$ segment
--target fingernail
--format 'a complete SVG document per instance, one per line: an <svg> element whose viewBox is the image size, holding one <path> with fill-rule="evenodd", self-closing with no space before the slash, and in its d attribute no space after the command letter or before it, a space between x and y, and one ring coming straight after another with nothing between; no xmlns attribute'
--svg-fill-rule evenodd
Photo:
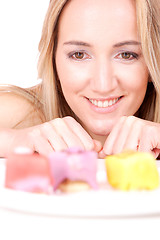
<svg viewBox="0 0 160 240"><path fill-rule="evenodd" d="M103 148L98 154L100 158L104 158L106 155L103 150Z"/></svg>

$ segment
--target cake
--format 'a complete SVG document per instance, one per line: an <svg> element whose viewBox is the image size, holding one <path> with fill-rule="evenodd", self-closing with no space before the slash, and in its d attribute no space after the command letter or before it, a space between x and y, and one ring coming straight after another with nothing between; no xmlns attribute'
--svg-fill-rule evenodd
<svg viewBox="0 0 160 240"><path fill-rule="evenodd" d="M110 185L114 188L121 190L149 190L156 189L159 185L159 175L158 170L156 165L156 161L152 154L143 152L130 151L126 151L115 155L110 155L105 158L105 162L107 174L108 181Z"/></svg>
<svg viewBox="0 0 160 240"><path fill-rule="evenodd" d="M53 185L53 178L51 174L50 169L49 160L45 157L36 153L15 153L8 155L6 161L6 172L5 183L5 187L8 188L16 190L31 192L38 193L44 193L48 194L52 193Z"/></svg>
<svg viewBox="0 0 160 240"><path fill-rule="evenodd" d="M71 148L67 150L59 152L53 152L49 157L52 175L54 176L54 190L60 189L61 191L65 192L69 192L82 191L90 189L90 188L94 189L98 189L98 185L96 180L97 166L97 153L94 151L85 151L75 147L76 148Z"/></svg>
<svg viewBox="0 0 160 240"><path fill-rule="evenodd" d="M7 156L6 163L6 170L5 187L11 189L30 192L51 194L58 191L66 193L85 191L91 189L96 190L102 187L98 179L99 169L97 154L95 151L87 151L74 147L76 148L70 148L64 151L59 151L51 153L48 157L32 152L20 153L14 153ZM127 151L119 154L108 156L104 159L100 159L103 164L105 163L105 167L103 173L107 174L108 184L105 177L105 183L102 185L104 190L109 183L114 189L125 190L147 190L156 189L159 185L159 173L156 165L156 161L152 155L148 153L131 151Z"/></svg>
<svg viewBox="0 0 160 240"><path fill-rule="evenodd" d="M52 193L58 189L62 192L72 192L83 191L91 189L98 189L98 186L96 178L97 170L97 153L93 151L85 151L78 148L70 148L66 150L54 152L47 157L36 153L30 152L25 153L21 152L16 152L8 155L6 161L6 168L5 187L16 190L38 193L44 193L48 194Z"/></svg>

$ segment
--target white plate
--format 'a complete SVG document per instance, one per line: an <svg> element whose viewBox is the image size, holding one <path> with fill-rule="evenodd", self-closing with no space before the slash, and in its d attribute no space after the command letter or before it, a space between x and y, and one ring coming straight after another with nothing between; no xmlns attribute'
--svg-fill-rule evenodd
<svg viewBox="0 0 160 240"><path fill-rule="evenodd" d="M53 195L37 194L23 192L5 189L1 187L0 192L0 208L16 211L29 214L34 214L63 217L89 217L101 218L118 217L129 217L156 216L160 216L160 188L150 191L132 191L126 192L115 190L109 187L108 189L103 189L96 191L79 192L79 193L59 195L57 194ZM0 172L3 177L2 171L4 171L4 166L1 161L0 168ZM159 162L157 162L158 168L160 170Z"/></svg>

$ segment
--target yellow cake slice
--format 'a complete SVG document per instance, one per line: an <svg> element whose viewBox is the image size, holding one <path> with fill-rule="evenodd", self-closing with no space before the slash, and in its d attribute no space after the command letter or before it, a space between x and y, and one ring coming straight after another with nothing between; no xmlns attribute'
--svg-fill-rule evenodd
<svg viewBox="0 0 160 240"><path fill-rule="evenodd" d="M119 154L107 156L105 159L105 163L107 174L109 184L113 187L117 189L124 190L140 190L144 189L145 190L149 190L156 189L159 185L159 175L157 167L155 158L150 153L131 151L127 151Z"/></svg>

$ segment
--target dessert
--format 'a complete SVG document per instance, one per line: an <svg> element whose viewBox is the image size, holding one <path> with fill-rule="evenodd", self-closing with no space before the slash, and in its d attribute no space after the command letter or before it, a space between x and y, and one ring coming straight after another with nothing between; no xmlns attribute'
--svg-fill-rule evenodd
<svg viewBox="0 0 160 240"><path fill-rule="evenodd" d="M122 190L138 190L142 189L149 190L157 188L159 185L159 176L158 171L156 165L156 161L153 156L149 153L129 151L127 151L122 153L114 155L108 156L105 158L105 162L108 180L109 184L114 188Z"/></svg>
<svg viewBox="0 0 160 240"><path fill-rule="evenodd" d="M49 162L47 158L41 155L34 153L13 153L8 156L6 160L6 170L5 187L16 190L26 191L28 192L43 193L50 194L52 191L53 182L53 178L51 175Z"/></svg>
<svg viewBox="0 0 160 240"><path fill-rule="evenodd" d="M149 190L157 188L159 185L159 176L158 171L154 157L148 153L129 151L107 157L101 161L102 167L101 171L98 163L100 163L97 158L97 153L94 151L87 151L76 148L71 148L60 152L54 152L47 157L32 152L20 153L14 153L9 155L6 160L6 168L5 187L17 190L38 193L44 193L48 194L59 191L67 193L87 190L91 189L96 190L99 188L107 189L107 184L112 186L113 188L121 190ZM103 174L103 182L98 177L99 173ZM106 177L107 172L108 184Z"/></svg>
<svg viewBox="0 0 160 240"><path fill-rule="evenodd" d="M78 148L71 148L67 150L60 152L53 152L49 157L52 175L54 176L54 190L59 189L64 192L72 192L77 191L86 190L90 188L97 189L98 187L96 179L97 167L97 153L93 151L85 151Z"/></svg>

